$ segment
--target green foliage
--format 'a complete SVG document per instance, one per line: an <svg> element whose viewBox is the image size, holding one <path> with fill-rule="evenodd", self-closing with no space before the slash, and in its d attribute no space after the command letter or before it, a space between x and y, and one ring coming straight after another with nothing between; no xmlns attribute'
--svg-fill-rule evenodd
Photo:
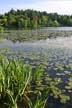
<svg viewBox="0 0 72 108"><path fill-rule="evenodd" d="M12 60L11 63L8 59L4 58L1 56L0 61L0 96L1 94L1 97L3 92L5 96L7 94L9 98L11 105L8 107L10 107L14 106L12 107L17 108L17 102L20 96L22 98L23 95L25 99L29 97L25 96L25 91L28 89L26 88L30 85L31 75L31 71L32 73L31 68L28 64L22 65L24 64L20 61L17 61L19 62ZM30 103L27 104L30 105Z"/></svg>
<svg viewBox="0 0 72 108"><path fill-rule="evenodd" d="M37 98L33 106L33 108L45 108L46 103L48 98L48 95L50 90L46 89L45 89L43 94L40 93L42 92L38 92Z"/></svg>
<svg viewBox="0 0 72 108"><path fill-rule="evenodd" d="M44 97L42 97L40 89L39 91L38 89L36 94L36 92L31 90L32 74L32 68L28 63L24 64L19 60L18 62L18 60L14 60L10 59L9 60L1 55L0 56L0 102L2 101L1 107L2 106L4 108L23 108L21 107L21 103L23 104L24 108L32 108L34 105L34 108L40 107L41 108L43 107L41 106L45 106L48 96L49 92L49 89L46 89L46 92L44 93ZM29 96L31 93L35 94L37 98L35 102L33 103L29 97ZM41 71L37 71L40 69L38 69L36 70L37 74L34 75L37 75L39 79L41 78L42 74L42 73L38 76L38 73L38 72L42 72ZM36 78L35 79L36 81Z"/></svg>
<svg viewBox="0 0 72 108"><path fill-rule="evenodd" d="M4 33L4 27L0 26L0 33Z"/></svg>
<svg viewBox="0 0 72 108"><path fill-rule="evenodd" d="M56 26L54 27L59 26L72 26L72 16L64 15L59 15L56 13L51 13L49 14L45 12L42 12L30 10L29 9L27 10L18 10L16 11L12 9L12 11L11 9L8 13L4 13L6 14L0 16L0 26L1 24L4 28L9 29L26 29L31 28L29 29L41 27Z"/></svg>

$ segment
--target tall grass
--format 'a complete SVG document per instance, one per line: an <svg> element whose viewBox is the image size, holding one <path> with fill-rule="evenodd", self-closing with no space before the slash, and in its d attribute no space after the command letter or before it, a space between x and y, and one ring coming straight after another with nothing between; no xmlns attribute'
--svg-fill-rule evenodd
<svg viewBox="0 0 72 108"><path fill-rule="evenodd" d="M9 60L1 55L0 56L0 102L1 108L44 108L48 97L49 89L45 89L45 92L43 97L41 93L43 93L39 90L35 91L33 91L31 87L31 83L33 78L32 77L32 66L27 63L25 65L22 61L18 60ZM38 70L37 68L34 76L36 77L33 77L37 80L38 79L41 78L42 70L40 72L40 68L38 68ZM30 97L32 96L30 96L31 94L35 95L35 99L36 99L33 103L32 100ZM39 76L38 76L38 72L39 72ZM39 77L37 79L37 76ZM37 74L36 73L37 71Z"/></svg>

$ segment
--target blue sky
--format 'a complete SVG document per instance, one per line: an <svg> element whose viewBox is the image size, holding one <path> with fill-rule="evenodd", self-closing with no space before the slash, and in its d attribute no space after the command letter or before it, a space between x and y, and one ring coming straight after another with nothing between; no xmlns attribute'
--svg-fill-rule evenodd
<svg viewBox="0 0 72 108"><path fill-rule="evenodd" d="M32 9L42 11L47 11L48 13L52 12L50 13L55 12L56 12L60 14L72 14L72 0L1 0L0 3L0 13L4 13L8 11L12 8L17 9L25 9L23 10L28 9Z"/></svg>

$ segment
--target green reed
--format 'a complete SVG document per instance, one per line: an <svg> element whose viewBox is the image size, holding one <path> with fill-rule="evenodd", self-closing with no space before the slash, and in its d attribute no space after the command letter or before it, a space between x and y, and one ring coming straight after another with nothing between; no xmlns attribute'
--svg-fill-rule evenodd
<svg viewBox="0 0 72 108"><path fill-rule="evenodd" d="M43 98L42 93L40 89L34 91L33 89L32 91L31 83L33 79L32 74L32 66L27 63L25 64L21 61L20 60L10 59L9 60L1 55L0 56L0 101L2 108L44 108L48 97L49 92L49 88L47 89L48 88L44 89L47 91L44 93L44 97ZM37 68L35 72L35 74L34 81L38 79L39 80L40 79L41 79L43 73L42 72L42 68L40 72L40 68ZM33 103L32 100L30 97L31 94L35 95L36 99ZM21 103L23 104L21 107ZM38 78L37 77L38 75Z"/></svg>

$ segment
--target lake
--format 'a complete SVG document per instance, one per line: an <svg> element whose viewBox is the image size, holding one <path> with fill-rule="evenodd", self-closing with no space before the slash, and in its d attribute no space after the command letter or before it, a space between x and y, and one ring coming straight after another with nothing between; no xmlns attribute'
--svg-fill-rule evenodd
<svg viewBox="0 0 72 108"><path fill-rule="evenodd" d="M38 40L46 40L48 38L52 38L63 37L67 37L72 36L72 27L46 27L48 28L43 28L31 30L7 30L3 33L0 33L0 38L4 38L10 40L14 41L12 42L18 42L16 41L22 42L26 42L24 41L28 42L26 41L30 42L34 42Z"/></svg>
<svg viewBox="0 0 72 108"><path fill-rule="evenodd" d="M62 82L58 86L59 89L56 89L61 91L61 94L59 96L60 99L62 93L63 96L65 96L65 95L70 97L70 100L66 103L64 104L60 103L60 101L56 99L52 96L50 96L47 105L48 108L72 108L72 27L49 27L47 28L36 30L31 30L23 32L23 30L21 31L9 31L8 33L4 33L4 36L1 38L0 43L0 48L1 52L4 56L11 57L19 58L23 60L24 62L28 62L32 65L34 66L36 65L40 65L42 64L45 71L46 72L48 72L50 76L53 80L56 80L58 77ZM21 32L21 38L19 35ZM29 38L27 37L25 36L29 36ZM39 36L40 34L40 38ZM14 40L15 38L15 42ZM26 37L23 37L24 36ZM36 36L38 37L35 37ZM24 40L21 40L22 39Z"/></svg>
<svg viewBox="0 0 72 108"><path fill-rule="evenodd" d="M45 29L49 30L53 30L64 31L72 31L72 27L46 27Z"/></svg>

